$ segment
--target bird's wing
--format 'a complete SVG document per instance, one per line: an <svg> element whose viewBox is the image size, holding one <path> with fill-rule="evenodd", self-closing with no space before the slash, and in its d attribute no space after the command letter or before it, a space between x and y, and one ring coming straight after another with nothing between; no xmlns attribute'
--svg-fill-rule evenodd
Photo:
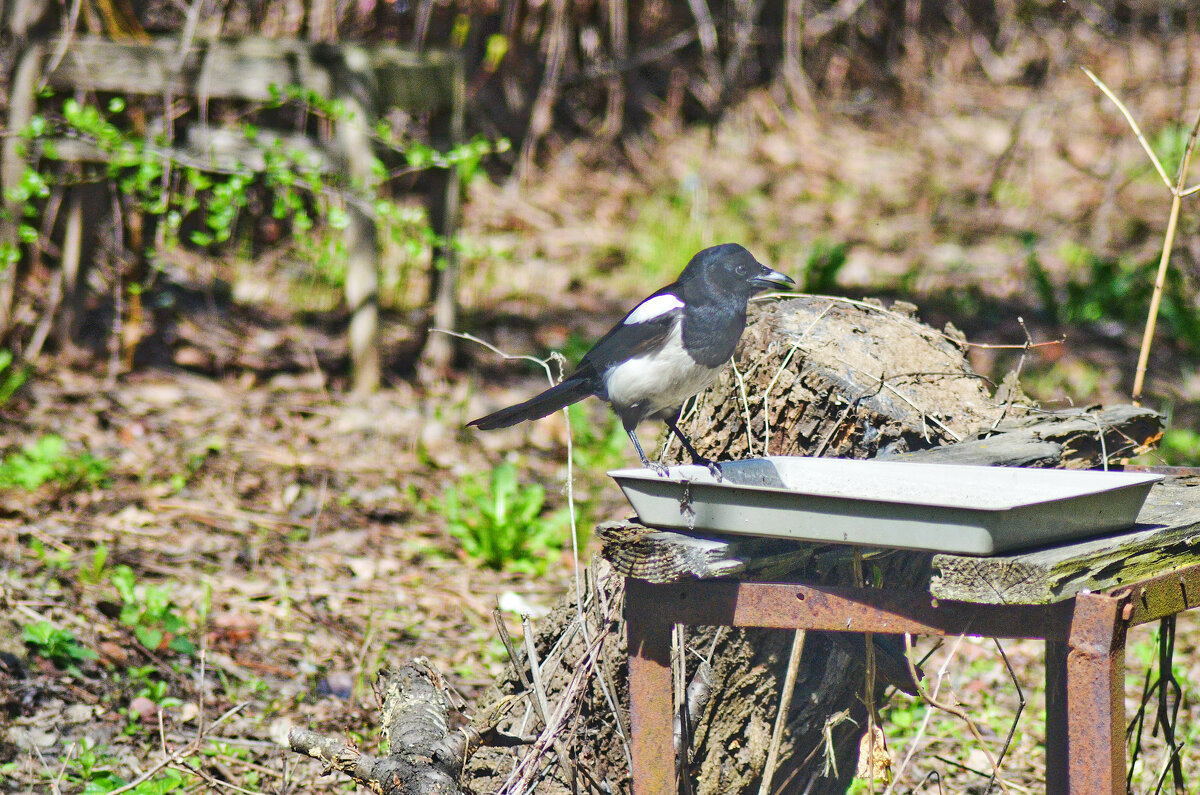
<svg viewBox="0 0 1200 795"><path fill-rule="evenodd" d="M675 294L664 288L643 301L626 315L624 319L603 336L585 355L579 364L578 371L590 371L601 377L611 367L618 363L644 355L653 350L668 338L674 325L680 321L684 304Z"/></svg>

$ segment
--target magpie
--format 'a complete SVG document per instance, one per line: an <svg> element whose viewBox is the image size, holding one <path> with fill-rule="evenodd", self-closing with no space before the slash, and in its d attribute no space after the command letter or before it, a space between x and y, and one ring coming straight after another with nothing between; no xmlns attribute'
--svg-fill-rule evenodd
<svg viewBox="0 0 1200 795"><path fill-rule="evenodd" d="M508 427L526 420L538 419L593 395L609 403L620 419L644 466L665 475L665 467L649 462L636 435L636 427L643 419L656 418L663 420L695 462L709 467L719 477L715 464L701 457L676 424L684 402L711 384L722 366L730 359L745 328L748 299L767 288L795 286L792 279L759 263L745 248L736 244L723 244L699 251L675 281L644 299L585 354L574 372L555 386L526 401L469 422L467 426L487 430Z"/></svg>

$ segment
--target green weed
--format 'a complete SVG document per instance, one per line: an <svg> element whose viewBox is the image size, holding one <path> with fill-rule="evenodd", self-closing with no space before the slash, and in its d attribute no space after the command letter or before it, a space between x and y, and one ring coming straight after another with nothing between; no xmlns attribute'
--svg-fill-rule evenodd
<svg viewBox="0 0 1200 795"><path fill-rule="evenodd" d="M753 240L752 225L743 205L744 200L715 199L697 177L693 175L679 183L674 190L659 191L640 203L628 241L627 251L628 267L622 270L636 275L638 283L665 283L676 276L689 257L703 248L724 242Z"/></svg>
<svg viewBox="0 0 1200 795"><path fill-rule="evenodd" d="M153 664L139 667L130 667L126 669L125 673L129 680L137 689L133 694L134 698L146 697L160 707L170 707L177 706L182 703L179 699L170 695L170 683L156 678L157 667Z"/></svg>
<svg viewBox="0 0 1200 795"><path fill-rule="evenodd" d="M1031 239L1026 238L1026 267L1045 315L1053 321L1062 325L1093 324L1112 322L1127 330L1137 330L1143 327L1156 276L1157 260L1138 263L1123 257L1115 258L1102 257L1078 245L1070 244L1064 246L1061 254L1071 267L1072 274L1061 288L1055 286L1033 248ZM1159 327L1179 346L1189 352L1200 352L1200 313L1193 297L1194 289L1179 269L1169 269L1161 301Z"/></svg>
<svg viewBox="0 0 1200 795"><path fill-rule="evenodd" d="M85 453L69 453L65 440L56 435L48 434L33 442L24 446L21 451L0 459L0 489L20 488L32 491L47 483L54 483L66 492L103 485L112 463Z"/></svg>
<svg viewBox="0 0 1200 795"><path fill-rule="evenodd" d="M551 517L542 517L545 505L545 491L539 484L519 484L515 466L505 461L494 468L487 484L474 475L461 478L458 483L447 488L440 502L436 506L446 518L448 531L461 542L466 553L493 568L534 573L545 570L547 553L561 547L566 516L562 512Z"/></svg>
<svg viewBox="0 0 1200 795"><path fill-rule="evenodd" d="M1165 431L1162 441L1159 446L1158 451L1168 465L1192 466L1200 464L1200 433L1192 429L1175 427Z"/></svg>
<svg viewBox="0 0 1200 795"><path fill-rule="evenodd" d="M842 243L829 243L819 240L813 246L806 260L801 281L801 290L806 293L825 294L837 294L840 289L837 283L837 277L847 261L846 245Z"/></svg>
<svg viewBox="0 0 1200 795"><path fill-rule="evenodd" d="M98 746L92 741L85 738L81 743L80 749L66 765L65 781L83 795L104 795L127 786L127 782L116 773L118 758L114 755L104 752L105 746ZM164 795L181 790L187 785L195 783L196 778L192 775L170 767L157 773L149 779L126 791L132 795Z"/></svg>
<svg viewBox="0 0 1200 795"><path fill-rule="evenodd" d="M255 169L243 163L225 168L202 169L173 153L168 140L134 133L124 98L114 96L104 106L44 91L45 108L19 134L32 163L6 192L16 204L19 243L5 243L0 253L0 271L20 261L23 246L39 246L41 219L54 183L60 180L53 161L61 159L54 142L64 137L91 143L103 156L111 183L142 212L161 218L160 232L144 252L150 262L162 263L167 252L183 245L215 250L249 244L251 226L243 221L250 213L273 218L296 233L292 241L308 260L317 282L341 288L345 282L343 235L337 234L352 222L351 203L370 216L381 239L388 245L383 296L404 292L413 261L426 260L439 242L424 211L394 200L381 188L394 178L429 169L455 166L463 183L479 177L483 158L509 149L508 141L478 137L443 152L400 136L384 121L368 131L381 158L372 159L369 176L352 181L343 174L323 171L319 156L259 127L253 120L258 111L273 111L285 105L333 121L349 120L353 114L344 102L332 101L304 88L272 86L269 101L242 109L244 121L234 133L262 153L263 163ZM9 384L3 377L4 363L0 357L0 402L21 383L23 372ZM146 285L130 285L134 292Z"/></svg>
<svg viewBox="0 0 1200 795"><path fill-rule="evenodd" d="M170 493L175 494L183 490L191 480L203 467L209 458L223 451L225 446L225 441L218 437L210 436L204 438L190 449L182 472L176 472L169 477L165 485L170 489Z"/></svg>
<svg viewBox="0 0 1200 795"><path fill-rule="evenodd" d="M132 569L126 565L119 565L112 573L110 578L123 602L118 619L133 631L136 638L146 649L155 650L166 640L168 648L179 653L190 654L196 652L196 645L184 635L190 631L190 626L181 615L171 597L170 588L164 585L138 583Z"/></svg>
<svg viewBox="0 0 1200 795"><path fill-rule="evenodd" d="M1081 360L1061 360L1050 365L1037 365L1027 368L1022 378L1023 386L1030 395L1040 400L1055 400L1068 396L1077 401L1087 401L1096 398L1101 392L1107 380L1111 382L1114 374L1090 361Z"/></svg>
<svg viewBox="0 0 1200 795"><path fill-rule="evenodd" d="M630 447L627 435L619 419L606 410L599 416L584 404L574 404L567 409L573 434L574 496L577 519L576 523L577 543L581 549L587 542L589 528L595 525L602 517L598 516L600 498L612 484L605 473L624 464L626 452Z"/></svg>
<svg viewBox="0 0 1200 795"><path fill-rule="evenodd" d="M45 619L23 626L22 639L32 652L50 661L78 677L83 676L77 664L84 661L91 661L98 658L97 653L79 643L70 631L58 628Z"/></svg>
<svg viewBox="0 0 1200 795"><path fill-rule="evenodd" d="M64 582L75 580L84 585L96 585L106 580L108 570L106 564L109 551L107 545L101 544L94 549L89 560L85 563L75 563L77 552L69 546L53 549L47 548L40 539L33 537L29 543L30 550L45 572Z"/></svg>
<svg viewBox="0 0 1200 795"><path fill-rule="evenodd" d="M80 749L70 763L68 778L72 784L83 785L83 793L108 793L126 784L114 771L115 758L98 750L94 741L86 738L81 741Z"/></svg>
<svg viewBox="0 0 1200 795"><path fill-rule="evenodd" d="M80 567L78 575L81 582L90 585L98 585L104 580L108 571L107 562L109 551L107 545L99 544L93 551L90 561L86 567Z"/></svg>
<svg viewBox="0 0 1200 795"><path fill-rule="evenodd" d="M1174 179L1186 149L1191 127L1175 123L1167 123L1152 136L1151 145L1167 175ZM1138 174L1159 184L1161 179L1149 161L1141 158L1137 167Z"/></svg>
<svg viewBox="0 0 1200 795"><path fill-rule="evenodd" d="M606 419L598 423L594 417L588 417L587 406L578 403L570 406L568 412L573 434L573 447L577 473L602 473L623 463L623 455L628 443L628 437L619 419L606 411Z"/></svg>
<svg viewBox="0 0 1200 795"><path fill-rule="evenodd" d="M14 366L14 357L11 351L6 349L0 349L0 405L7 403L15 393L26 381L29 371L28 366L22 367ZM0 262L0 271L4 270L3 264Z"/></svg>
<svg viewBox="0 0 1200 795"><path fill-rule="evenodd" d="M30 549L44 570L51 571L66 571L70 569L74 555L74 551L68 547L54 550L48 549L39 538L33 537L30 541Z"/></svg>
<svg viewBox="0 0 1200 795"><path fill-rule="evenodd" d="M561 354L568 364L568 367L577 365L596 341L592 338L578 332L571 332L556 351ZM538 372L543 369L539 365L529 362L531 372ZM573 404L573 408L579 404Z"/></svg>

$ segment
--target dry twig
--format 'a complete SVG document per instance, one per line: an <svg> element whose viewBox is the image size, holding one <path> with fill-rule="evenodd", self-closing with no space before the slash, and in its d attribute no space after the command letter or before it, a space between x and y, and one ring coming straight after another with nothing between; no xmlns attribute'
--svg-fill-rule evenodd
<svg viewBox="0 0 1200 795"><path fill-rule="evenodd" d="M1082 67L1084 71L1093 82L1118 108L1128 123L1172 196L1170 212L1141 346L1131 396L1135 403L1141 398L1149 352L1153 339L1163 290L1175 239L1182 199L1200 189L1200 184L1185 189L1190 162L1200 131L1200 110L1193 123L1174 183L1168 177L1163 166L1128 109L1120 99L1089 69Z"/></svg>
<svg viewBox="0 0 1200 795"><path fill-rule="evenodd" d="M190 742L167 755L129 783L110 791L109 795L117 795L134 790L165 768L197 752L207 736L206 732L198 731L196 737ZM229 709L207 727L209 732L247 706L249 702L243 702Z"/></svg>
<svg viewBox="0 0 1200 795"><path fill-rule="evenodd" d="M780 703L773 729L770 744L758 795L769 795L771 783L778 764L778 755L783 733L789 711L800 661L802 656L806 634L805 630L799 628L794 634L787 670L780 696Z"/></svg>
<svg viewBox="0 0 1200 795"><path fill-rule="evenodd" d="M984 741L975 722L965 710L959 706L941 701L921 688L915 667L911 658L912 647L911 642L911 636L905 634L905 657L921 698L932 708L957 717L964 722L976 742L985 755L995 775L995 781L1005 793L1009 793L1009 783L998 777L998 763L996 757Z"/></svg>

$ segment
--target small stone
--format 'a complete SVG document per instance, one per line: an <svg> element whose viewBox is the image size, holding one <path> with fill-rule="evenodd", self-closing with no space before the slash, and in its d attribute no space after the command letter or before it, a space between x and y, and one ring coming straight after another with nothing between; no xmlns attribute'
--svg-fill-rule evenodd
<svg viewBox="0 0 1200 795"><path fill-rule="evenodd" d="M130 702L129 709L131 713L136 712L144 722L157 722L157 717L158 705L150 699L144 696L138 696Z"/></svg>
<svg viewBox="0 0 1200 795"><path fill-rule="evenodd" d="M67 707L64 711L64 717L67 722L76 724L89 722L93 715L93 709L90 705L82 704L75 704Z"/></svg>

